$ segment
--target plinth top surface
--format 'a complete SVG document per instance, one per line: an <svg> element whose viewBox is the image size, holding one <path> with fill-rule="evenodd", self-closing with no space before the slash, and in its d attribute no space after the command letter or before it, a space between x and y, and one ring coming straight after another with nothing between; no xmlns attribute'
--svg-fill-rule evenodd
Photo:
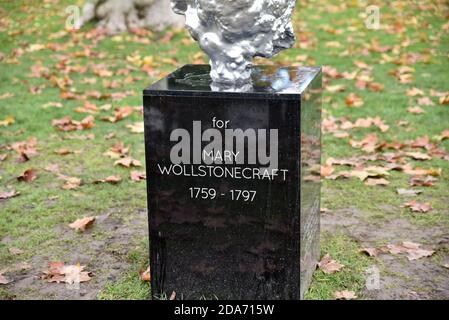
<svg viewBox="0 0 449 320"><path fill-rule="evenodd" d="M193 65L189 64L182 67L144 90L144 95L150 96L219 96L226 95L226 97L232 96L236 96L271 98L297 99L310 83L314 79L321 73L321 67L288 67L266 66L254 66L252 72L252 79L251 83L226 86L213 83L209 75L210 69L210 65Z"/></svg>

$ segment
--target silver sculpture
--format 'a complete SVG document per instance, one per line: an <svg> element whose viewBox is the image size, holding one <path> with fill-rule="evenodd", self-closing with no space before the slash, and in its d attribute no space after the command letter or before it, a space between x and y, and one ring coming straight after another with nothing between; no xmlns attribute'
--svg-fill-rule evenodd
<svg viewBox="0 0 449 320"><path fill-rule="evenodd" d="M246 83L250 82L252 60L254 56L271 57L284 49L290 48L294 43L295 39L291 19L296 0L171 0L173 11L186 16L186 25L192 36L209 57L211 66L211 78L215 83L228 84Z"/></svg>

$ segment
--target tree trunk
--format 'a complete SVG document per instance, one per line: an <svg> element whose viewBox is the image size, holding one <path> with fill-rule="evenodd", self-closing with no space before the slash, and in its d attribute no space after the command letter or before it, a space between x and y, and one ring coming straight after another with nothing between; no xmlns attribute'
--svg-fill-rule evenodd
<svg viewBox="0 0 449 320"><path fill-rule="evenodd" d="M81 20L81 25L95 19L99 20L98 27L106 29L109 34L115 34L123 32L127 30L138 28L148 28L160 30L167 26L180 27L184 25L184 17L174 14L171 9L170 0L88 0L83 8L83 12Z"/></svg>

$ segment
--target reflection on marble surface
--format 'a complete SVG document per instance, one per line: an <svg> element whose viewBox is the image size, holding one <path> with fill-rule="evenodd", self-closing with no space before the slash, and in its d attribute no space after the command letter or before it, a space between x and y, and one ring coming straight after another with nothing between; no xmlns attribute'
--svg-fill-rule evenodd
<svg viewBox="0 0 449 320"><path fill-rule="evenodd" d="M313 168L320 164L320 118L321 74L319 68L281 68L263 67L254 69L252 77L253 87L246 92L221 92L212 90L210 77L206 77L208 68L204 66L186 66L144 91L146 153L151 251L152 289L154 299L175 290L178 298L189 299L211 298L230 299L299 299L308 283L318 255L319 200L320 190L319 176ZM216 161L211 167L234 172L239 167L253 173L264 168L263 157L257 157L255 163L249 160L252 154L260 155L260 142L268 143L266 150L278 150L276 168L286 170L286 174L268 177L252 176L248 179L235 175L224 178L213 175L201 176L199 168L205 165L203 158L197 165L184 160L180 165L184 174L163 174L160 168L172 166L173 132L180 129L187 131L192 147L189 156L194 158L195 142L204 148L211 140L201 140L201 133L212 132L225 134L225 130L238 130L248 138L243 140L245 162L241 164ZM249 190L255 192L253 200L235 199L235 190ZM192 197L190 188L205 188L216 197ZM271 148L274 143L268 133L275 129L279 138L276 142L277 149ZM227 120L227 126L213 131L217 119ZM250 132L256 132L257 144L251 145ZM202 124L200 133L195 131L194 122Z"/></svg>
<svg viewBox="0 0 449 320"><path fill-rule="evenodd" d="M307 86L319 70L317 67L309 67L293 68L270 66L257 66L252 68L251 78L250 82L243 84L218 84L212 81L211 77L209 76L210 66L206 65L186 65L173 73L162 79L149 88L145 90L146 93L159 94L163 94L168 91L174 92L174 94L183 94L183 92L195 92L199 93L216 92L241 92L249 95L256 94L286 94L299 95Z"/></svg>

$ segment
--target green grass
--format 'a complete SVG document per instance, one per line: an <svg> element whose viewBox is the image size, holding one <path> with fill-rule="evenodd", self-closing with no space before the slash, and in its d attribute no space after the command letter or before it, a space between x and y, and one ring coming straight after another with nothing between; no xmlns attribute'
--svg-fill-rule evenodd
<svg viewBox="0 0 449 320"><path fill-rule="evenodd" d="M70 249L83 243L82 236L69 237L61 241L61 236L68 233L67 224L82 216L107 214L112 207L120 210L115 217L125 223L131 223L137 210L146 209L145 184L130 182L129 170L113 166L114 160L101 155L119 140L131 148L131 156L144 162L143 136L129 133L126 125L142 120L138 113L116 124L100 121L101 117L111 115L111 111L101 111L96 117L96 126L88 131L69 133L58 132L51 124L52 120L69 115L78 121L88 115L73 111L83 102L61 99L59 89L42 77L29 77L32 65L41 64L49 69L50 74L62 79L63 73L57 67L58 61L66 59L72 68L88 67L86 73L69 73L75 91L97 90L106 93L134 91L132 95L118 101L88 99L99 106L110 103L114 106L140 106L142 89L177 67L192 62L200 51L195 44L185 44L182 40L189 37L186 31L177 29L169 42L162 41L167 32L156 32L148 37L150 44L139 43L134 36L128 34L107 38L96 43L79 33L60 35L65 23L64 8L74 1L62 0L45 5L37 1L1 1L0 50L6 57L0 64L0 96L10 92L14 97L0 100L0 121L10 115L14 117L15 124L0 128L0 154L8 153L8 158L0 164L0 191L14 188L22 194L18 197L0 202L0 239L9 239L0 243L0 270L20 261L28 261L36 256L64 259L70 256ZM324 116L345 117L353 121L361 117L381 117L391 128L384 134L373 128L350 130L351 138L360 139L370 132L376 132L381 140L402 142L426 135L433 138L449 127L449 108L438 104L434 97L435 106L424 107L426 114L414 115L406 112L407 107L416 105L416 99L405 95L406 90L416 86L428 94L429 90L447 91L449 84L447 73L449 66L449 33L442 31L442 25L447 23L447 7L419 10L415 2L402 7L381 0L381 23L383 27L400 22L407 28L405 33L389 33L385 30L366 30L361 16L365 7L355 5L357 1L349 2L313 0L298 4L295 19L295 28L299 37L295 48L283 52L272 60L280 64L298 64L298 55L307 55L309 64L333 66L340 72L356 71L355 59L373 66L373 80L386 85L382 93L356 89L353 81L342 79L332 80L330 84L344 84L348 88L342 93L325 93ZM401 216L422 228L438 225L449 226L448 198L449 182L449 161L435 159L414 165L430 168L441 168L443 173L435 187L425 188L417 200L430 202L435 210L425 215L412 214L401 206L405 200L396 195L395 188L407 188L409 177L402 173L391 173L389 187L367 187L356 179L323 181L322 206L334 210L354 207L367 214L362 218L374 222ZM322 254L327 253L347 266L341 273L328 276L317 270L307 299L331 299L335 290L349 289L358 292L363 288L363 272L369 264L367 258L358 253L358 244L346 236L324 234L322 238ZM129 271L123 274L118 282L108 283L99 295L99 299L146 299L149 285L141 283L137 274L146 258L146 250L135 251L142 246L138 240L121 249L132 251L135 257L129 261ZM412 53L429 54L429 61L413 64L415 83L401 85L389 72L399 66L390 62L380 64L382 54L374 52L364 56L362 49L369 46L372 40L398 49L387 53L393 58ZM323 157L345 158L363 153L349 146L348 138L338 139L329 134L323 136ZM126 75L101 78L93 73L91 65L103 63L113 72L130 66L134 80L116 89L104 89L103 80L125 80ZM38 155L25 163L19 163L15 152L4 149L7 145L30 137L38 138ZM49 164L58 164L62 174L82 178L83 184L77 191L61 190L62 182L55 175L44 170ZM150 76L126 58L134 55L153 56L155 74ZM15 178L28 168L38 169L38 179L31 183L18 183ZM352 91L363 97L364 105L359 108L347 108L343 99ZM118 185L94 185L93 180L119 174L124 180ZM66 47L56 53L48 48L29 53L30 45L55 43ZM109 237L111 232L93 228L93 236L100 240ZM60 148L67 148L77 153L59 157L54 151ZM7 251L11 246L25 250L24 255L14 256ZM97 55L88 58L75 54L83 51L88 47ZM47 102L62 102L63 108L42 108ZM29 94L29 87L42 86L42 94ZM329 48L325 44L331 41L341 42L341 48ZM97 84L83 84L84 78L97 78ZM95 140L72 139L92 133ZM0 297L9 298L8 289L0 288ZM109 141L103 137L113 131L117 136ZM410 121L407 128L398 126L397 121ZM449 139L440 144L440 148L449 149ZM331 33L329 29L340 30L339 34ZM21 49L24 55L13 58ZM408 39L410 46L400 46ZM426 5L438 1L423 1ZM269 63L261 58L259 63Z"/></svg>
<svg viewBox="0 0 449 320"><path fill-rule="evenodd" d="M364 288L365 284L365 279L364 274L373 263L367 256L359 252L360 246L355 242L346 236L342 235L331 235L323 232L321 249L323 255L328 253L330 256L344 266L340 272L332 274L326 274L320 270L316 271L313 278L313 284L304 299L317 300L325 300L334 299L334 292L345 290L358 292Z"/></svg>

